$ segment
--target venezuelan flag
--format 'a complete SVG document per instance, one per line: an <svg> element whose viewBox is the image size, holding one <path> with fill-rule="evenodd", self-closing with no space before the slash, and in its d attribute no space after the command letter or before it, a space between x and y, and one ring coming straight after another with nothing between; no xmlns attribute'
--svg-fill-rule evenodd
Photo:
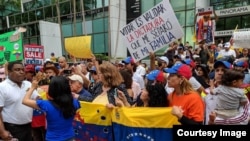
<svg viewBox="0 0 250 141"><path fill-rule="evenodd" d="M172 115L171 112L171 108L147 108L141 107L129 108L123 107L125 108L118 108L113 110L112 113L112 122L114 134L115 141L167 141L171 141L173 140L172 133L172 129L173 125L177 125L181 124L177 121L177 118Z"/></svg>
<svg viewBox="0 0 250 141"><path fill-rule="evenodd" d="M111 118L111 110L107 108L103 105L96 104L85 102L80 102L81 106L82 107L78 110L74 120L73 124L75 131L75 137L76 141L112 141L113 139L112 128L111 123L112 125Z"/></svg>

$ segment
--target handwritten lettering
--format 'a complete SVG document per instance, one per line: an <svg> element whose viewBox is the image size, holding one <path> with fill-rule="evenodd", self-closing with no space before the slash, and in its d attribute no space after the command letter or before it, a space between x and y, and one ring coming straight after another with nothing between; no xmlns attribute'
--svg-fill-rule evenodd
<svg viewBox="0 0 250 141"><path fill-rule="evenodd" d="M129 24L121 30L120 29L120 34L121 32L123 36L127 35L131 32L135 30L135 28L131 22L130 24Z"/></svg>
<svg viewBox="0 0 250 141"><path fill-rule="evenodd" d="M153 21L146 24L139 28L138 30L134 31L134 33L138 39L141 35L142 37L145 33L150 32L150 31L164 23L164 21L161 17L157 17L157 18L153 20Z"/></svg>
<svg viewBox="0 0 250 141"><path fill-rule="evenodd" d="M163 5L164 4L161 4L153 8L152 9L152 10L147 12L143 15L144 19L148 22L149 20L153 20L155 18L159 16L163 13L165 12L163 11L167 11L166 10Z"/></svg>
<svg viewBox="0 0 250 141"><path fill-rule="evenodd" d="M132 43L131 44L131 48L135 50L136 49L142 46L140 44L138 39L137 41L136 41Z"/></svg>

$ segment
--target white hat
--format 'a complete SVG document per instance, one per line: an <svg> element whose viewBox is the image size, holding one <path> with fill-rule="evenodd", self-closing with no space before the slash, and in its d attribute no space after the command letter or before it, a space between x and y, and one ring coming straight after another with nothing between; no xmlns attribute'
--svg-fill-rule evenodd
<svg viewBox="0 0 250 141"><path fill-rule="evenodd" d="M44 63L50 62L54 62L50 59L49 58L45 59Z"/></svg>
<svg viewBox="0 0 250 141"><path fill-rule="evenodd" d="M231 42L226 42L224 45L224 47L229 48L231 46L230 43Z"/></svg>
<svg viewBox="0 0 250 141"><path fill-rule="evenodd" d="M69 76L70 81L71 80L74 81L78 81L83 84L84 84L82 77L79 75L73 74L75 75Z"/></svg>
<svg viewBox="0 0 250 141"><path fill-rule="evenodd" d="M169 60L166 56L163 56L159 57L159 59L164 61L165 62L167 63L165 64L169 64Z"/></svg>

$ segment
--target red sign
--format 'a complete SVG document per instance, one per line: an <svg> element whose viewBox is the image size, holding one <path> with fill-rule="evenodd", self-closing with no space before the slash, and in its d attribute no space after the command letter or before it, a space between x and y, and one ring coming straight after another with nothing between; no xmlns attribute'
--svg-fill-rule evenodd
<svg viewBox="0 0 250 141"><path fill-rule="evenodd" d="M24 45L24 54L25 64L39 65L43 65L44 55L44 47L39 45L33 44L29 44L31 45Z"/></svg>

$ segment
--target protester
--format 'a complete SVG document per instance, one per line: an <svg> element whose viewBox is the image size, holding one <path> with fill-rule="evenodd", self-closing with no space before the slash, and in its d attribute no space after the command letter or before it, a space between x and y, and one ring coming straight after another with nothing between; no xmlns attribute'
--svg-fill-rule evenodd
<svg viewBox="0 0 250 141"><path fill-rule="evenodd" d="M11 140L12 137L16 138L20 141L32 141L31 124L33 109L22 104L22 100L26 92L30 87L31 83L25 80L24 66L23 66L22 62L18 61L13 61L15 62L9 62L7 67L8 71L8 78L2 82L0 84L0 114L1 118L0 123L0 133L1 139L6 140ZM37 91L33 90L30 94L30 98L35 99L36 99L38 95Z"/></svg>
<svg viewBox="0 0 250 141"><path fill-rule="evenodd" d="M169 106L169 103L167 98L167 94L165 90L164 86L159 83L154 83L156 84L147 84L145 89L143 89L139 98L141 99L135 103L136 104L131 105L128 103L126 98L123 92L122 91L118 91L118 97L114 98L116 99L116 104L121 107L125 106L128 107L165 107Z"/></svg>
<svg viewBox="0 0 250 141"><path fill-rule="evenodd" d="M30 107L43 110L46 114L47 125L46 140L67 141L73 141L75 136L75 135L72 123L77 109L80 108L79 102L75 99L74 100L72 95L70 87L69 82L66 77L59 76L55 76L57 77L53 77L49 85L48 94L48 100L37 100L37 101L30 99L32 93L38 86L38 82L39 80L34 79L31 87L26 93L22 101L23 104Z"/></svg>
<svg viewBox="0 0 250 141"><path fill-rule="evenodd" d="M97 103L105 105L109 104L116 105L115 100L116 91L117 89L123 91L129 103L132 104L132 100L129 96L125 86L123 83L123 79L117 68L112 64L108 62L104 62L106 63L102 63L98 68L98 74L100 78L101 81L94 86L92 91L91 92L94 97L93 103Z"/></svg>
<svg viewBox="0 0 250 141"><path fill-rule="evenodd" d="M175 65L171 68L165 70L168 74L169 72L168 81L168 86L174 88L174 92L168 95L168 99L172 108L172 114L178 118L179 122L183 125L202 125L204 120L204 104L202 99L198 93L194 90L188 80L192 75L192 73L190 67L185 64L179 64Z"/></svg>
<svg viewBox="0 0 250 141"><path fill-rule="evenodd" d="M244 74L240 72L233 70L228 70L222 75L221 85L214 89L214 95L217 95L217 100L215 110L216 116L222 118L230 118L235 116L239 114L239 112L238 108L247 104L248 100L245 94L244 95L244 90L239 87L242 85L244 77Z"/></svg>
<svg viewBox="0 0 250 141"><path fill-rule="evenodd" d="M93 100L93 96L83 87L84 82L81 76L76 74L72 75L68 77L69 79L69 81L72 93L74 98L75 98L81 101L91 102Z"/></svg>
<svg viewBox="0 0 250 141"><path fill-rule="evenodd" d="M236 124L246 124L245 122L247 118L249 118L248 112L249 106L249 101L248 104L239 108L240 114L234 117L225 119L223 118L218 118L214 112L217 102L217 95L214 94L214 88L218 87L221 83L222 77L226 69L232 69L232 64L226 61L216 61L214 65L215 72L214 81L213 85L208 89L207 90L209 91L204 99L206 105L205 124L205 125L210 124L225 124L229 125ZM210 122L209 124L209 120L210 118Z"/></svg>

